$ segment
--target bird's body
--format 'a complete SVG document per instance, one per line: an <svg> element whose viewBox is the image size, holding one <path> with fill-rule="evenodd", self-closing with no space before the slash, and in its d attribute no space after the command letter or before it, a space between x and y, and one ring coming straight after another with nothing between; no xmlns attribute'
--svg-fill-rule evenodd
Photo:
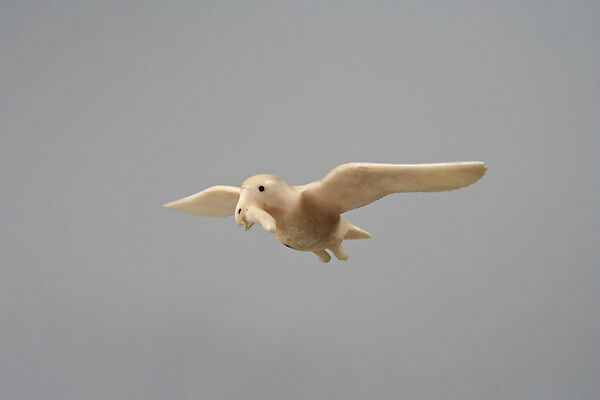
<svg viewBox="0 0 600 400"><path fill-rule="evenodd" d="M277 224L277 230L274 234L279 241L292 249L304 251L311 251L328 248L334 239L337 228L340 222L340 216L329 213L325 213L306 202L301 193L299 193L300 199L298 204L298 208L291 210L276 209L271 212L267 209L265 211L269 212L274 218Z"/></svg>
<svg viewBox="0 0 600 400"><path fill-rule="evenodd" d="M322 179L303 186L295 186L274 175L260 174L247 179L240 188L228 186L217 186L164 205L177 210L203 216L224 216L234 214L237 224L248 229L255 223L259 223L287 247L301 251L313 251L322 262L329 262L330 256L326 250L330 250L338 259L344 260L348 258L342 246L342 240L371 238L369 233L351 224L341 214L352 209L361 207L391 193L414 191L443 191L457 189L473 183L483 176L487 168L482 162L462 162L456 163L403 165L399 164L352 163L339 166Z"/></svg>
<svg viewBox="0 0 600 400"><path fill-rule="evenodd" d="M321 254L324 249L328 249L341 256L341 244L349 230L356 233L363 232L362 238L372 237L368 233L353 226L336 211L323 207L320 202L310 196L310 185L298 186L284 184L285 189L280 190L278 202L262 202L260 207L274 219L277 228L274 235L282 244L289 248L300 251L312 251ZM242 188L260 187L260 183L270 182L271 191L275 181L282 179L273 175L261 174L248 179L243 183ZM239 218L241 223L245 223L247 211L242 207ZM360 238L356 234L354 238Z"/></svg>
<svg viewBox="0 0 600 400"><path fill-rule="evenodd" d="M347 239L370 238L371 234L354 226L339 214L322 210L300 191L298 192L299 200L298 207L290 211L281 209L266 209L274 218L277 224L277 231L273 234L285 246L295 250L304 251L312 251L321 256L324 249L329 249L343 259L347 258L343 253L341 246L342 241Z"/></svg>

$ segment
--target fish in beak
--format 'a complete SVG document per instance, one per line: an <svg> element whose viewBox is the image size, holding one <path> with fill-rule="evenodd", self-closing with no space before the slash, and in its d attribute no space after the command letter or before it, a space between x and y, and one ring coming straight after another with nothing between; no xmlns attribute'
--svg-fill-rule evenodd
<svg viewBox="0 0 600 400"><path fill-rule="evenodd" d="M235 219L237 226L241 227L243 224L244 230L248 230L256 223L260 224L265 230L272 233L276 233L276 223L274 218L270 214L263 210L257 207L252 206L245 209L240 207L236 208Z"/></svg>

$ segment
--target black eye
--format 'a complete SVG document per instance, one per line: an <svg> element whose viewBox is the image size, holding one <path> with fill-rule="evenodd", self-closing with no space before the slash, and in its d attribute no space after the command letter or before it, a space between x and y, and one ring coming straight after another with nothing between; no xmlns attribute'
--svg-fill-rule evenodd
<svg viewBox="0 0 600 400"><path fill-rule="evenodd" d="M265 190L264 185L263 187L262 185L258 187L258 189L261 193L262 192Z"/></svg>

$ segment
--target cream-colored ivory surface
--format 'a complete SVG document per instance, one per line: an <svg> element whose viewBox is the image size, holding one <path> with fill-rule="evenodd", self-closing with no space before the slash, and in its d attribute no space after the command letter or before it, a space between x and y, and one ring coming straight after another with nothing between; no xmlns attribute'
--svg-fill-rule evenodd
<svg viewBox="0 0 600 400"><path fill-rule="evenodd" d="M231 186L213 186L193 195L165 204L168 208L200 216L219 217L234 215L236 224L248 230L257 222L267 231L273 233L278 240L288 247L296 250L314 252L320 261L328 262L331 257L326 250L330 250L340 261L348 258L342 246L342 240L371 238L369 233L353 225L340 214L364 206L389 194L407 192L438 192L458 189L474 183L484 175L487 169L483 162L462 162L427 164L387 164L355 162L341 165L329 172L323 179L301 186L292 185L275 175L261 174L248 178L239 188Z"/></svg>

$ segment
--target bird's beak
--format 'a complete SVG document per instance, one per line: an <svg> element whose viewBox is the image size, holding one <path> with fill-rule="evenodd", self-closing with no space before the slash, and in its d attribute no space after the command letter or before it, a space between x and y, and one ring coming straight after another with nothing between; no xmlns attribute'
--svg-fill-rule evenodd
<svg viewBox="0 0 600 400"><path fill-rule="evenodd" d="M254 224L254 222L253 221L249 221L246 216L247 214L247 210L244 210L239 213L238 214L237 209L235 213L235 217L236 225L239 227L244 226L244 230L246 231L250 229Z"/></svg>

